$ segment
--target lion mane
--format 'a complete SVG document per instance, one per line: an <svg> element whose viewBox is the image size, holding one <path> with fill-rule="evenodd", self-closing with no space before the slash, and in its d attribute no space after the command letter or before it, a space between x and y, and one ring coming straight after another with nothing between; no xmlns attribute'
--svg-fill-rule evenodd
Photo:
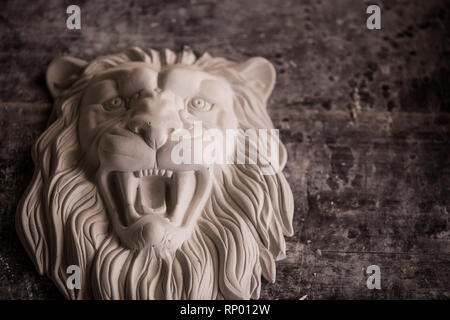
<svg viewBox="0 0 450 320"><path fill-rule="evenodd" d="M82 93L88 82L96 73L128 62L136 61L149 63L159 70L165 65L176 64L196 65L204 70L225 77L234 90L234 109L242 129L255 128L274 128L266 110L266 103L234 68L235 62L205 54L198 58L188 47L177 53L166 49L159 51L151 49L130 48L120 53L99 57L89 63L79 63L80 69L61 81L58 89L61 94L56 98L50 124L34 145L32 152L35 169L32 181L19 204L16 219L16 226L20 239L41 275L50 277L67 299L259 299L262 276L270 282L275 282L275 261L284 257L286 249L284 237L292 235L293 200L291 190L281 171L286 163L286 150L280 142L280 165L274 175L263 174L260 166L251 164L222 165L214 173L213 190L193 233L173 255L156 255L153 251L131 250L123 246L113 232L101 197L87 165L77 137L78 109ZM68 289L66 283L69 276L66 269L71 265L78 265L81 271L81 289Z"/></svg>

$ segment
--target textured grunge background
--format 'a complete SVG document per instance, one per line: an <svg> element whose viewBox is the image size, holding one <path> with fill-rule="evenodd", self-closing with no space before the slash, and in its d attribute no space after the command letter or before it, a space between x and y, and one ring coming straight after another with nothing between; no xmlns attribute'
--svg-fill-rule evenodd
<svg viewBox="0 0 450 320"><path fill-rule="evenodd" d="M49 61L57 55L68 54L87 59L131 46L180 49L187 43L198 53L209 51L212 55L237 60L260 55L270 60L276 67L278 78L276 87L269 103L269 113L288 148L289 158L285 171L295 196L295 235L288 239L288 258L278 264L276 284L263 283L262 298L277 299L297 299L305 295L310 299L383 299L450 298L450 175L449 164L450 76L450 4L443 0L336 1L300 0L259 1L251 0L227 1L129 1L51 1L1 1L0 7L0 299L61 299L59 293L47 278L39 277L18 240L14 227L14 215L19 198L32 176L31 145L44 129L51 107L51 99L45 87L44 74ZM367 5L376 3L382 7L382 31L369 31L365 26ZM81 31L66 30L66 7L77 3L81 8ZM373 263L381 267L381 290L367 290L365 268Z"/></svg>

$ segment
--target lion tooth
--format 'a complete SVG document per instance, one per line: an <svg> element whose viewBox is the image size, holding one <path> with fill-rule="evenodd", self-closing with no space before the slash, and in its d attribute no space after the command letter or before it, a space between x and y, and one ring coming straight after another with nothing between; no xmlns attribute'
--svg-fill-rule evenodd
<svg viewBox="0 0 450 320"><path fill-rule="evenodd" d="M183 221L185 213L194 196L195 191L196 187L197 181L196 175L194 171L181 171L176 173L174 184L171 191L176 192L176 196L174 199L174 208L171 214L171 221L176 225L180 225Z"/></svg>
<svg viewBox="0 0 450 320"><path fill-rule="evenodd" d="M166 176L169 178L171 178L173 174L173 171L169 170L166 171Z"/></svg>
<svg viewBox="0 0 450 320"><path fill-rule="evenodd" d="M155 168L154 171L153 175L154 173L154 175L158 175L159 170Z"/></svg>
<svg viewBox="0 0 450 320"><path fill-rule="evenodd" d="M167 170L161 169L159 173L159 175L164 176L165 175L165 171Z"/></svg>
<svg viewBox="0 0 450 320"><path fill-rule="evenodd" d="M141 169L139 172L138 170L138 176L139 178L143 177L143 173Z"/></svg>
<svg viewBox="0 0 450 320"><path fill-rule="evenodd" d="M149 176L150 174L150 170L148 169L146 169L146 176Z"/></svg>

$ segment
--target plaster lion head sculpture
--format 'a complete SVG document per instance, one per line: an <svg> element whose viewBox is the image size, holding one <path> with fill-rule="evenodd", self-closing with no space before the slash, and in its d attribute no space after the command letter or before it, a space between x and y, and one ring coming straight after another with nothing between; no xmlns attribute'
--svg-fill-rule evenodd
<svg viewBox="0 0 450 320"><path fill-rule="evenodd" d="M132 48L120 53L99 57L89 63L69 56L54 59L47 71L47 83L55 102L50 125L34 145L32 155L36 166L32 181L18 207L16 223L19 236L40 274L47 274L68 299L246 299L259 297L261 276L273 282L275 278L275 261L285 256L285 235L292 235L293 198L290 188L281 171L286 163L286 151L281 143L276 144L279 154L277 163L245 162L176 162L173 157L180 145L184 147L181 156L205 154L211 144L205 143L195 150L196 134L186 136L179 133L193 133L195 123L201 121L204 127L223 133L230 129L242 130L274 128L266 110L266 103L275 83L274 67L264 58L252 58L240 64L205 54L198 59L188 47L178 53L167 50L160 51ZM68 289L67 284L67 267L78 265L82 273L80 289ZM233 143L224 153L227 159L235 159L239 152ZM275 169L271 174L265 174L263 166ZM248 158L251 153L244 150L243 157Z"/></svg>

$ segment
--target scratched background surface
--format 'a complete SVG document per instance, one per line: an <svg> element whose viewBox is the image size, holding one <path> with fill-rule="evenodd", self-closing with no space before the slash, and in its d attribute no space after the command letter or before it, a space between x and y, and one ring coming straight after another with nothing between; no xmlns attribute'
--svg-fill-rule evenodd
<svg viewBox="0 0 450 320"><path fill-rule="evenodd" d="M288 257L277 265L276 284L263 283L261 298L270 299L298 299L306 295L308 299L450 299L450 175L449 164L450 76L450 5L448 1L426 0L352 1L348 0L210 1L119 1L0 1L0 299L62 299L50 280L38 275L18 240L14 227L14 215L19 198L32 176L31 145L44 129L52 104L44 82L45 67L57 55L68 54L87 59L131 46L180 49L187 43L198 53L206 52L239 61L254 56L264 56L275 65L278 77L276 87L269 102L269 112L288 149L289 159L285 171L295 196L294 236L287 240ZM382 31L368 31L365 26L367 4L378 3L382 9ZM66 30L66 7L77 3L81 8L81 31ZM381 267L381 290L367 290L365 268L373 263Z"/></svg>

